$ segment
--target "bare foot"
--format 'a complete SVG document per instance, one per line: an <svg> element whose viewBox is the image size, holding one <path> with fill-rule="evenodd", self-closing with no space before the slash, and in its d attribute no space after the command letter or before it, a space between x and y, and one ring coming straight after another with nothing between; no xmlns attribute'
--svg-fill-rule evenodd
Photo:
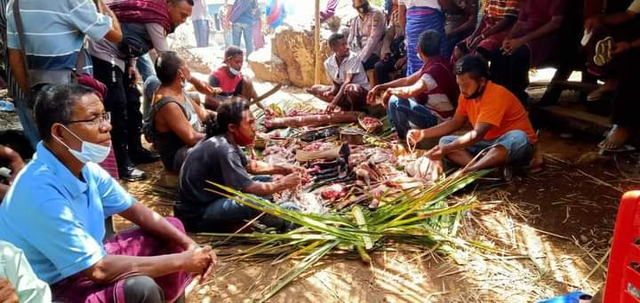
<svg viewBox="0 0 640 303"><path fill-rule="evenodd" d="M626 142L630 135L630 130L626 127L620 126L615 124L609 132L607 136L598 146L600 148L606 150L616 150L621 148Z"/></svg>

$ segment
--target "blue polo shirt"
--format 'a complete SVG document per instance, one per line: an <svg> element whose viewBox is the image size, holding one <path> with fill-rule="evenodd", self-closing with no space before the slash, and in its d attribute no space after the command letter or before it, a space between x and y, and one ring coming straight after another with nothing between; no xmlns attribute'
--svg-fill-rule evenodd
<svg viewBox="0 0 640 303"><path fill-rule="evenodd" d="M32 160L19 174L0 206L0 239L11 243L22 250L38 277L49 284L53 284L90 267L107 255L102 242L105 233L104 218L127 210L136 201L104 170L95 163L87 163L82 170L83 181L75 177L40 141Z"/></svg>

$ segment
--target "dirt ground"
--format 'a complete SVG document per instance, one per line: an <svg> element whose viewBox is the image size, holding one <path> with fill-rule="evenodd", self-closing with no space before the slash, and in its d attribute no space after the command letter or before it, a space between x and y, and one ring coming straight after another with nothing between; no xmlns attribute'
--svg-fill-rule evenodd
<svg viewBox="0 0 640 303"><path fill-rule="evenodd" d="M564 139L555 131L541 131L540 146L545 158L545 169L535 174L517 174L512 182L488 188L468 188L456 196L460 199L476 199L481 206L466 217L462 238L492 243L501 253L467 249L453 251L447 256L436 254L429 247L391 246L374 253L372 264L365 264L356 257L333 256L324 260L282 290L269 302L314 302L321 300L332 302L530 302L575 290L595 294L602 288L606 273L606 255L609 248L619 200L624 191L637 188L638 181L625 179L619 174L610 158L597 156L596 142L584 138ZM224 263L224 257L238 247L218 247L222 262L214 279L199 285L192 284L188 293L188 302L241 302L253 300L293 263L249 262ZM152 177L149 181L125 184L132 193L143 203L166 215L171 215L171 205L177 197L176 191L158 186L158 179L162 176L160 163L142 166ZM117 228L128 226L117 219ZM202 243L210 243L213 239L199 238Z"/></svg>

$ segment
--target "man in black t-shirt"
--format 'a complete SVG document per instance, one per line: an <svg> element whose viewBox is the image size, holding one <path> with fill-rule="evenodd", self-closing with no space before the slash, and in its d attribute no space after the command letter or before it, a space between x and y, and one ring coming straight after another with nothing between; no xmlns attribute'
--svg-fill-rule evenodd
<svg viewBox="0 0 640 303"><path fill-rule="evenodd" d="M187 157L180 172L180 201L175 207L175 213L185 224L188 231L235 231L234 227L242 226L245 220L250 220L260 215L258 211L206 189L216 189L209 181L260 197L266 197L284 190L296 188L301 182L301 174L305 173L305 169L298 167L284 167L247 159L239 147L252 145L256 130L255 119L246 102L241 100L229 100L220 105L215 122L207 121L207 138L196 145ZM263 224L283 229L289 228L291 224L267 215L260 220ZM266 175L284 175L284 177L274 182ZM287 203L280 206L295 210L295 205Z"/></svg>

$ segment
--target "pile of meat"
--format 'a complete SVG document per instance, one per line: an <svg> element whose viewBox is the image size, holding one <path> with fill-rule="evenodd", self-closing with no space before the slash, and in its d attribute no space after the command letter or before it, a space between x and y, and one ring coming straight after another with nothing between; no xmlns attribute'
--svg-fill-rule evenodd
<svg viewBox="0 0 640 303"><path fill-rule="evenodd" d="M335 148L337 146L333 143L329 142L314 142L310 144L309 144L302 148L302 151L309 152L313 152L324 151Z"/></svg>
<svg viewBox="0 0 640 303"><path fill-rule="evenodd" d="M370 117L362 117L358 119L358 121L361 127L368 133L374 133L380 131L383 127L383 123L378 119Z"/></svg>
<svg viewBox="0 0 640 303"><path fill-rule="evenodd" d="M280 145L273 144L268 146L267 146L263 152L263 161L273 165L286 164L295 163L295 156L293 152L295 145L288 148Z"/></svg>

